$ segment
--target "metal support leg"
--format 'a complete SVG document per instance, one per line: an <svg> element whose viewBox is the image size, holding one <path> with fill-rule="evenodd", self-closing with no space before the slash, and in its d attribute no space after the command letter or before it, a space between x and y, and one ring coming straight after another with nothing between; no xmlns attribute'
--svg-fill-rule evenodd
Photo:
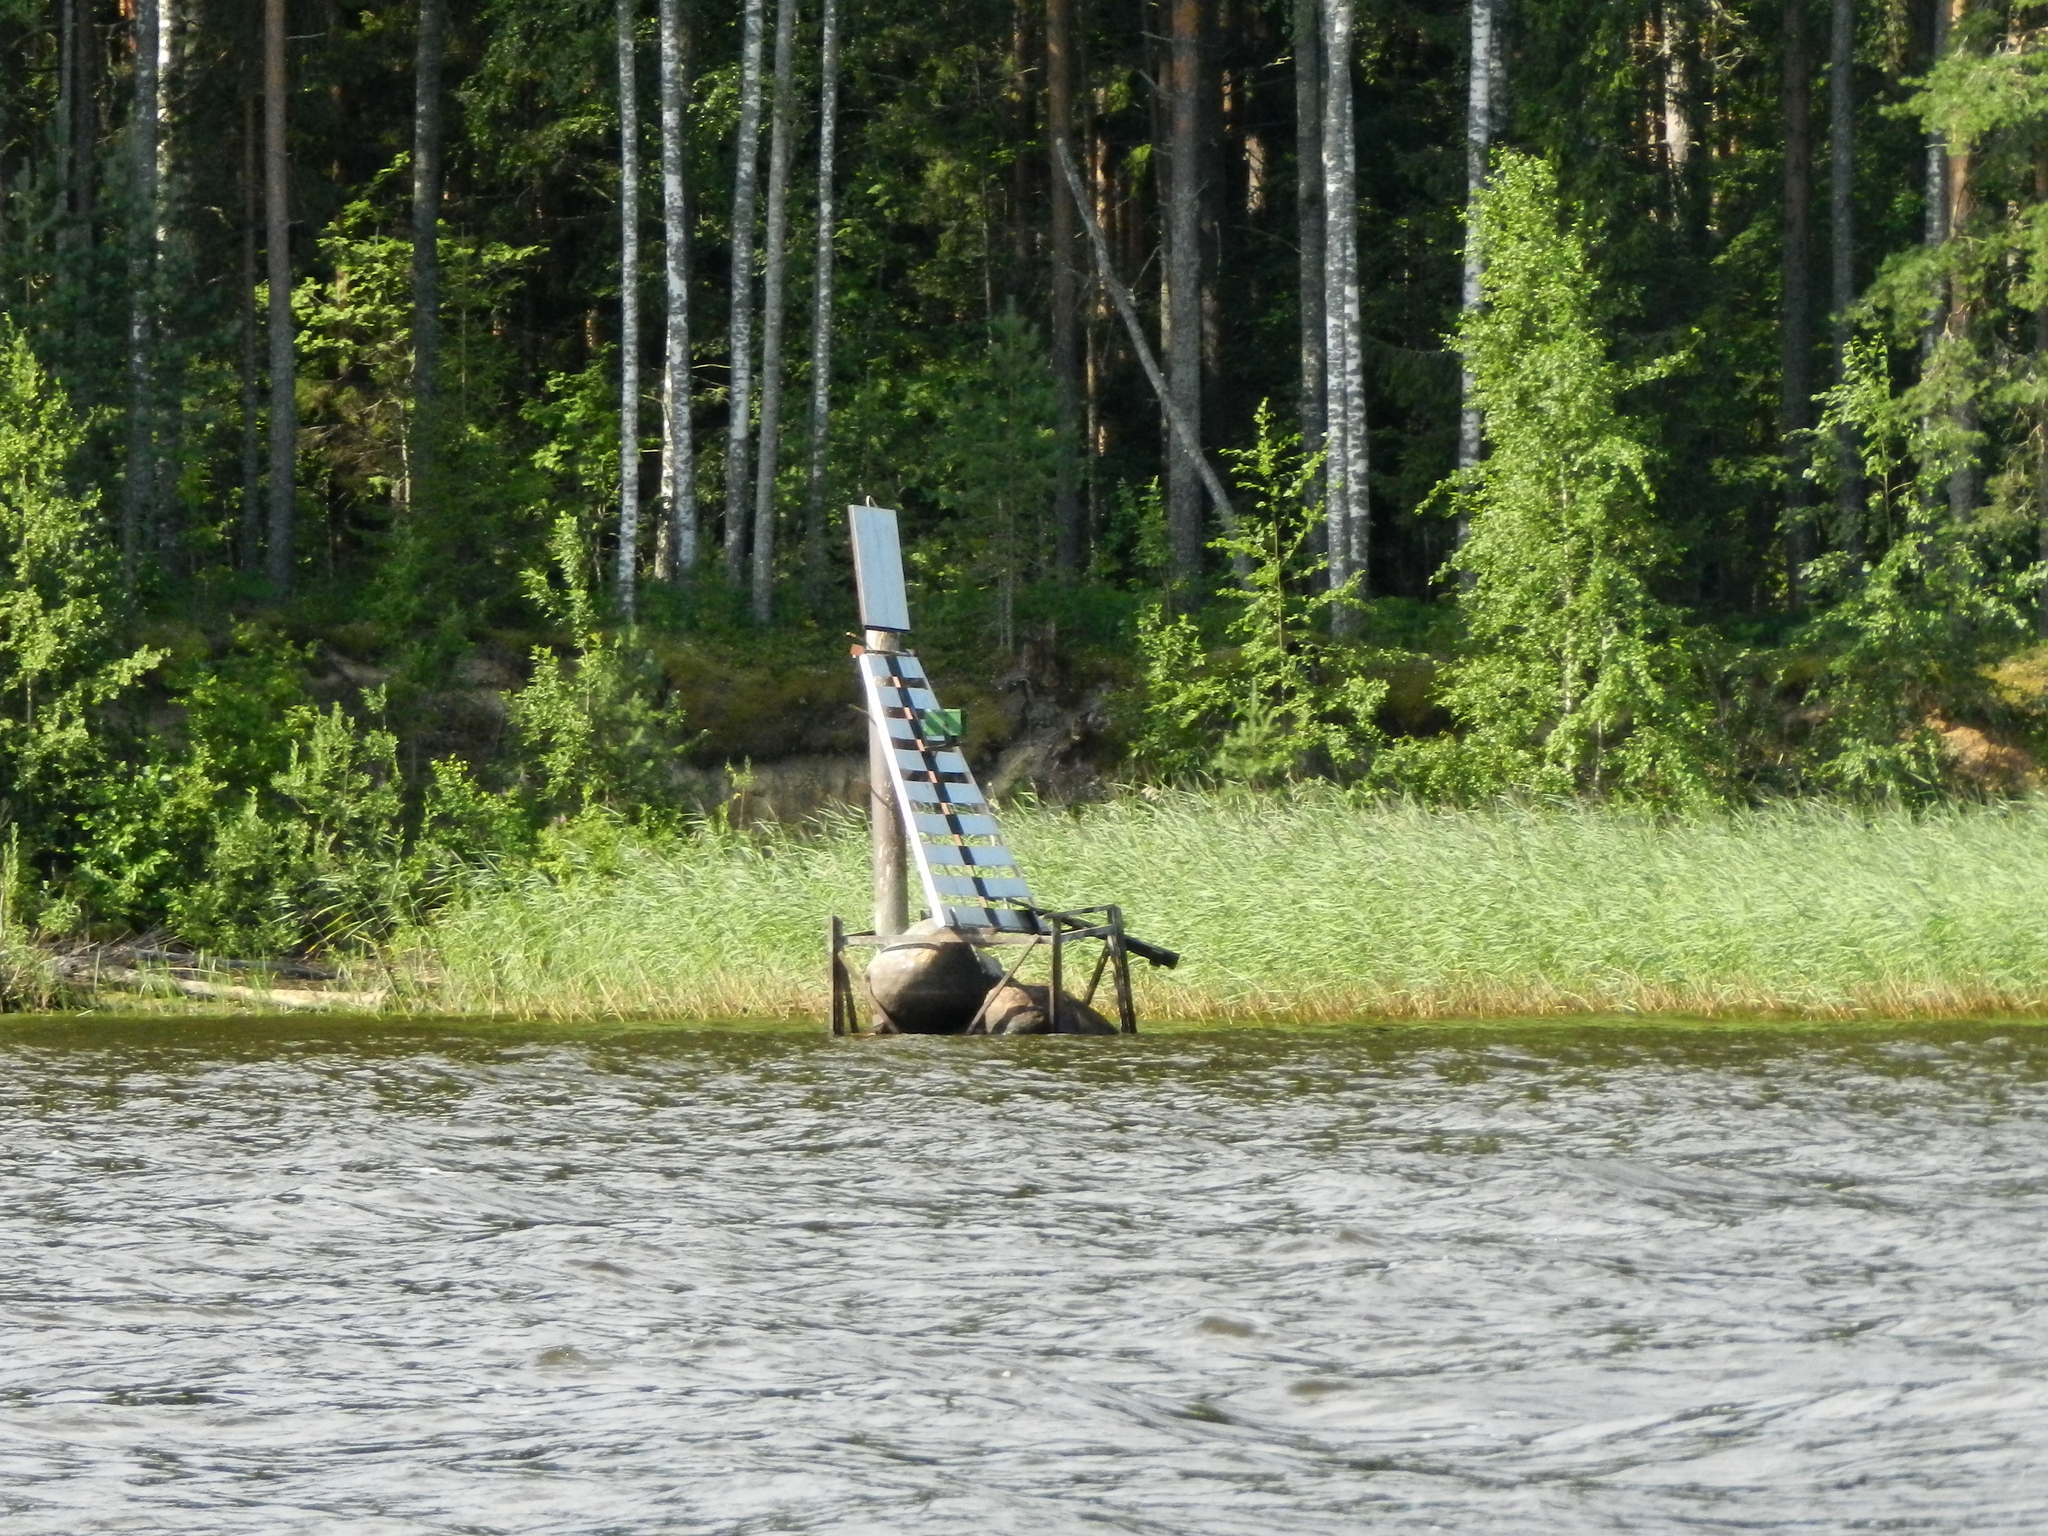
<svg viewBox="0 0 2048 1536"><path fill-rule="evenodd" d="M1063 998L1063 933L1058 920L1052 922L1051 949L1051 971L1048 1004L1048 1022L1056 1033L1060 1028Z"/></svg>
<svg viewBox="0 0 2048 1536"><path fill-rule="evenodd" d="M1112 906L1107 910L1108 926L1111 930L1107 942L1112 957L1120 1031L1132 1035L1137 1032L1135 1006L1130 980L1128 952L1125 946L1122 914L1119 907Z"/></svg>
<svg viewBox="0 0 2048 1536"><path fill-rule="evenodd" d="M831 1032L835 1037L853 1033L851 986L843 957L844 943L843 921L835 915L830 919L829 930L831 1017Z"/></svg>

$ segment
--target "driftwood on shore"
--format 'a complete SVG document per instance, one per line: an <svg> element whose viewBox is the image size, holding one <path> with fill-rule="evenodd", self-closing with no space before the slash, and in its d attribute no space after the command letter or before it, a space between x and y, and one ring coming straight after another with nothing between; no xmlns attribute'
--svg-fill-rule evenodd
<svg viewBox="0 0 2048 1536"><path fill-rule="evenodd" d="M53 957L52 969L59 985L92 990L111 988L141 992L164 988L190 998L291 1010L372 1009L382 1007L392 994L388 988L363 991L330 986L321 988L261 986L209 979L223 972L233 975L271 975L297 980L334 982L342 979L336 970L304 962L221 959L156 947L108 944Z"/></svg>

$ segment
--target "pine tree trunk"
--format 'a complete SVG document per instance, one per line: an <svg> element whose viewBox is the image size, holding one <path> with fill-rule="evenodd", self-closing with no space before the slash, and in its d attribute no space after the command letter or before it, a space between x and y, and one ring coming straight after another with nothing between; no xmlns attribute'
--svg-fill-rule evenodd
<svg viewBox="0 0 2048 1536"><path fill-rule="evenodd" d="M1801 606L1802 567L1811 558L1808 484L1803 471L1809 455L1803 434L1812 422L1811 237L1812 168L1811 69L1805 26L1807 0L1784 0L1782 102L1785 144L1782 247L1780 440L1786 478L1784 529L1787 591L1791 607Z"/></svg>
<svg viewBox="0 0 2048 1536"><path fill-rule="evenodd" d="M725 475L724 561L727 580L737 585L744 571L748 540L747 497L749 461L748 452L752 391L754 226L756 213L765 0L746 0L743 20L742 65L732 233L729 339L730 377Z"/></svg>
<svg viewBox="0 0 2048 1536"><path fill-rule="evenodd" d="M289 172L286 136L286 0L263 0L264 35L266 243L270 385L269 458L269 522L266 570L274 595L280 600L289 594L295 565L296 456L295 335L291 303Z"/></svg>
<svg viewBox="0 0 2048 1536"><path fill-rule="evenodd" d="M2034 468L2037 532L2037 558L2048 567L2048 403L2036 411ZM2035 368L2037 379L2048 373L2048 296L2044 296L2034 315ZM2033 188L2037 204L2048 204L2048 143L2036 146L2033 170ZM2044 588L2037 607L2037 634L2048 640L2048 588Z"/></svg>
<svg viewBox="0 0 2048 1536"><path fill-rule="evenodd" d="M1850 327L1849 312L1854 300L1854 116L1853 71L1856 0L1832 0L1829 96L1830 110L1831 336L1835 382L1846 379ZM1839 478L1836 502L1836 517L1843 549L1860 554L1863 541L1862 483L1858 449L1853 433L1846 426L1839 431L1836 446Z"/></svg>
<svg viewBox="0 0 2048 1536"><path fill-rule="evenodd" d="M688 267L688 227L684 165L685 114L688 100L688 42L680 20L680 0L658 0L659 17L661 154L666 324L662 389L663 429L661 488L667 531L658 559L657 575L665 580L694 570L699 555L692 409Z"/></svg>
<svg viewBox="0 0 2048 1536"><path fill-rule="evenodd" d="M134 11L134 87L130 131L133 208L130 239L128 356L127 365L130 393L126 468L120 530L123 586L132 586L136 577L141 543L153 511L155 470L154 325L159 208L158 142L160 129L159 57L161 25L160 0L136 0Z"/></svg>
<svg viewBox="0 0 2048 1536"><path fill-rule="evenodd" d="M1200 110L1202 30L1202 0L1169 0L1167 181L1165 191L1165 372L1174 403L1199 444L1201 434L1202 358L1200 220ZM1171 581L1184 594L1193 595L1201 574L1203 543L1202 493L1197 466L1185 445L1168 435L1166 492Z"/></svg>
<svg viewBox="0 0 2048 1536"><path fill-rule="evenodd" d="M1048 136L1056 160L1050 170L1051 316L1052 363L1056 388L1059 452L1054 511L1056 568L1067 577L1078 573L1083 563L1082 513L1079 482L1080 388L1081 380L1079 290L1075 210L1071 199L1062 195L1056 158L1061 145L1070 145L1074 113L1075 42L1072 0L1046 0L1045 24Z"/></svg>
<svg viewBox="0 0 2048 1536"><path fill-rule="evenodd" d="M635 0L618 0L616 44L620 156L620 346L619 505L617 581L619 607L628 624L636 618L640 496L640 343L639 266L639 189L640 171Z"/></svg>
<svg viewBox="0 0 2048 1536"><path fill-rule="evenodd" d="M756 623L765 625L772 620L776 520L775 493L778 470L780 418L783 389L783 349L787 266L788 190L795 109L793 67L796 0L779 0L774 63L774 95L766 217L762 367L751 574L752 611Z"/></svg>
<svg viewBox="0 0 2048 1536"><path fill-rule="evenodd" d="M1369 577L1369 453L1362 366L1362 328L1358 282L1355 124L1352 97L1353 0L1326 0L1324 38L1325 71L1323 148L1326 219L1325 270L1325 338L1327 411L1325 431L1329 576L1333 588L1354 582L1362 595ZM1349 633L1351 612L1340 605L1331 611L1334 632Z"/></svg>
<svg viewBox="0 0 2048 1536"><path fill-rule="evenodd" d="M1963 234L1975 207L1974 156L1967 148L1947 154L1946 181L1946 232L1951 238ZM1951 281L1950 300L1944 326L1944 333L1959 344L1966 344L1975 319L1978 298L1972 280L1960 274ZM1961 520L1977 507L1980 497L1979 473L1973 453L1951 472L1947 488L1951 516ZM1952 413L1956 425L1964 435L1974 434L1978 425L1976 409L1968 398L1959 400ZM1959 40L1957 28L1965 13L1967 0L1936 0L1948 7L1948 39L1952 46Z"/></svg>
<svg viewBox="0 0 2048 1536"><path fill-rule="evenodd" d="M419 0L415 68L415 110L413 159L412 250L413 429L410 446L410 501L414 510L431 498L437 441L440 275L438 246L442 180L442 80L446 0Z"/></svg>
<svg viewBox="0 0 2048 1536"><path fill-rule="evenodd" d="M810 424L805 520L806 535L804 596L807 607L814 615L823 604L826 570L826 497L829 440L836 217L835 187L840 51L837 0L820 0L820 102L816 237L813 292Z"/></svg>
<svg viewBox="0 0 2048 1536"><path fill-rule="evenodd" d="M260 323L256 307L259 194L257 98L252 90L244 99L242 187L243 195L240 289L241 480L242 496L239 536L239 564L244 571L253 572L260 566L262 538L262 461L258 353Z"/></svg>
<svg viewBox="0 0 2048 1536"><path fill-rule="evenodd" d="M1323 70L1319 0L1293 0L1293 32L1296 146L1296 184L1299 254L1299 417L1305 451L1312 455L1322 449L1326 419L1324 273L1325 214L1323 198L1322 105Z"/></svg>

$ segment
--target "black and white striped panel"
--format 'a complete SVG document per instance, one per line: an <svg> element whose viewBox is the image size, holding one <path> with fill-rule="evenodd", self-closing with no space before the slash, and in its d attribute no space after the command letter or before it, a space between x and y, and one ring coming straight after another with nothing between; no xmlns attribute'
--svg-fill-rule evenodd
<svg viewBox="0 0 2048 1536"><path fill-rule="evenodd" d="M864 652L859 661L871 716L883 722L889 739L893 786L903 816L929 910L951 926L995 928L1013 932L1033 932L1032 897L963 755L950 740L928 740L924 734L925 714L940 707L917 658L909 653Z"/></svg>

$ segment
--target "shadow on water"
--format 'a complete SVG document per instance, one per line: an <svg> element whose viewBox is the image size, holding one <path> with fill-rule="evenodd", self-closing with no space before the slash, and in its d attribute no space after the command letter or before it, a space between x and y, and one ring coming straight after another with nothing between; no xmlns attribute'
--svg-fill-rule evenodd
<svg viewBox="0 0 2048 1536"><path fill-rule="evenodd" d="M1135 1038L834 1041L811 1029L403 1020L71 1017L0 1022L0 1323L0 1529L670 1532L1127 1532L2039 1530L2048 1427L2047 1031L2028 1024L1695 1025L1621 1020L1146 1032Z"/></svg>

